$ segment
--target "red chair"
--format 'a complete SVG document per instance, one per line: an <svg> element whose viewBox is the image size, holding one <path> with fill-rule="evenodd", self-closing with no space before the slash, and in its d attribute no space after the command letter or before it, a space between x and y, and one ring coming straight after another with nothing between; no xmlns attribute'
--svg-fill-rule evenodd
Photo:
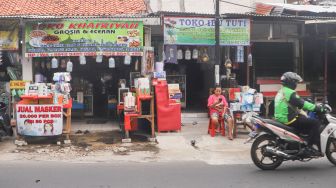
<svg viewBox="0 0 336 188"><path fill-rule="evenodd" d="M211 137L214 137L216 133L216 126L211 120L211 116L209 119L208 131L208 135L209 133ZM221 114L218 119L219 124L220 128L220 132L222 136L225 136L225 128L224 117L223 119Z"/></svg>

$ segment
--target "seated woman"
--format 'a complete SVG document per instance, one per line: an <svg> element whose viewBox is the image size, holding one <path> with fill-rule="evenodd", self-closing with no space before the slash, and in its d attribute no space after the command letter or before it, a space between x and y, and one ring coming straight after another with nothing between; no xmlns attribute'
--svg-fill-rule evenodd
<svg viewBox="0 0 336 188"><path fill-rule="evenodd" d="M216 126L217 127L219 123L218 120L219 117L222 117L227 123L229 129L228 132L228 138L231 140L233 140L233 134L232 136L233 130L233 119L230 114L228 107L228 104L225 98L222 94L222 90L220 86L216 86L214 92L214 94L210 95L208 99L208 107L210 111L210 116L212 123L214 123Z"/></svg>

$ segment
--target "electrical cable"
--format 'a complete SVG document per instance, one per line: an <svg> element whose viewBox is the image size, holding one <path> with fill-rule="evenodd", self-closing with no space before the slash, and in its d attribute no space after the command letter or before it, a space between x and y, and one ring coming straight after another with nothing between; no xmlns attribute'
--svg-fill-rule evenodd
<svg viewBox="0 0 336 188"><path fill-rule="evenodd" d="M240 4L227 1L223 0L218 0L221 2L234 5L242 7L249 8L255 10L257 9L254 7L249 6ZM290 14L282 13L280 14L286 16L298 17L302 17L302 16L298 16ZM303 18L307 18L305 17L303 15Z"/></svg>

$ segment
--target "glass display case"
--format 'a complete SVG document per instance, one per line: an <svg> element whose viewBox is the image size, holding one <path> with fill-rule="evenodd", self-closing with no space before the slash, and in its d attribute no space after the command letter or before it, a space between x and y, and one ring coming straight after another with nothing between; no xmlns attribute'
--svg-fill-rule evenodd
<svg viewBox="0 0 336 188"><path fill-rule="evenodd" d="M178 83L182 94L182 98L180 99L181 105L182 108L186 108L186 75L167 75L166 78L168 84L171 84Z"/></svg>

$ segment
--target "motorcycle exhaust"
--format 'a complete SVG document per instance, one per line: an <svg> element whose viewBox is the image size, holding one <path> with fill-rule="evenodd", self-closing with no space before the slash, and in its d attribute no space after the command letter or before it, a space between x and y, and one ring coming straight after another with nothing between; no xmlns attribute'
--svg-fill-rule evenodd
<svg viewBox="0 0 336 188"><path fill-rule="evenodd" d="M271 154L281 157L288 159L294 159L295 157L296 156L290 155L288 154L276 149L275 148L270 146L266 146L265 151Z"/></svg>

